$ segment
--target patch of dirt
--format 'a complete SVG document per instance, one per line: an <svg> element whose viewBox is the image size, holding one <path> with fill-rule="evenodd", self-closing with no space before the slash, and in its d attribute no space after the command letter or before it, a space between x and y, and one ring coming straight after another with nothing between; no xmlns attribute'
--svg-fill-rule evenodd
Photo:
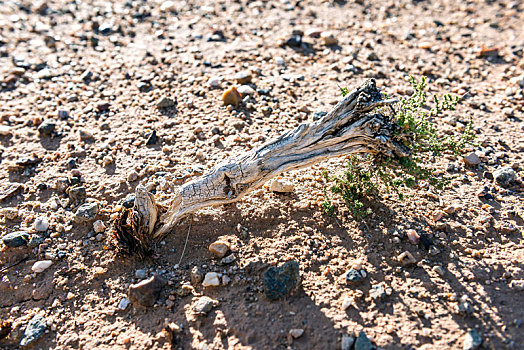
<svg viewBox="0 0 524 350"><path fill-rule="evenodd" d="M218 1L92 1L84 2L7 0L0 6L0 179L1 235L21 230L31 233L35 240L20 248L0 248L0 321L12 320L12 330L0 343L0 348L16 349L31 318L43 311L48 330L31 346L56 349L267 348L325 349L340 348L343 335L363 332L381 349L454 349L462 347L467 331L474 329L481 335L485 349L524 348L521 324L524 317L522 224L523 220L523 46L523 4L517 1L454 2ZM150 182L160 201L167 201L174 187L200 174L225 158L242 153L330 108L340 99L339 86L353 87L373 76L383 91L395 97L409 94L408 75L429 76L431 93L454 93L465 96L456 111L437 121L441 130L460 130L472 116L482 164L468 168L460 159L442 158L435 166L456 176L449 188L438 194L423 187L402 203L386 195L364 222L357 223L344 213L337 219L325 216L319 207L323 197L322 170L343 171L343 158L282 175L296 185L294 193L281 195L262 187L237 204L203 210L194 215L184 257L178 266L189 227L187 220L155 247L155 256L146 260L116 257L108 247L107 228L103 233L93 232L93 222L80 222L73 216L82 202L98 202L97 218L108 228L120 205L141 181ZM269 267L292 259L300 263L301 285L284 300L268 301L263 292L263 272ZM157 272L170 281L153 308L117 308L130 285L138 282L135 271L144 269L148 278ZM235 84L234 74L250 69L254 93L235 108L223 106L222 93ZM227 285L205 288L197 282L191 295L180 296L178 292L196 266L205 272L217 272L231 280ZM229 242L236 260L226 265L210 253L207 246L218 239ZM518 181L505 189L490 176L498 167L513 167ZM428 235L437 249L427 250L411 244L405 234L409 228ZM203 294L218 302L207 315L195 315L191 305ZM367 275L359 286L346 284L345 273L354 265L361 265ZM378 301L369 297L370 287L384 282L386 295ZM48 259L54 263L42 273L32 272L34 262ZM403 267L397 257L408 250L418 263ZM50 226L44 233L36 233L33 223L44 215ZM155 106L165 96L176 104L162 109ZM162 329L173 322L182 328L170 335ZM291 329L305 330L296 340L288 335ZM330 30L335 38L324 39L315 37ZM157 132L158 142L147 145L153 130ZM305 32L298 45L293 30ZM488 197L477 195L486 185Z"/></svg>

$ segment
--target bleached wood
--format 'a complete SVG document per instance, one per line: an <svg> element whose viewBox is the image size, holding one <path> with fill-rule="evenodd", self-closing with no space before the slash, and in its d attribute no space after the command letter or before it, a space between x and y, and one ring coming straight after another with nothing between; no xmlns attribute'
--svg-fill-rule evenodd
<svg viewBox="0 0 524 350"><path fill-rule="evenodd" d="M161 225L153 235L154 239L170 232L183 217L204 207L220 205L237 201L249 192L259 187L272 178L286 171L302 168L329 158L356 153L382 153L392 156L407 156L407 148L393 140L394 125L388 117L375 112L376 108L397 102L391 99L384 100L377 88L374 80L370 79L352 91L326 115L314 123L305 123L264 144L257 148L228 160L214 168L208 173L179 187L176 192L169 208L161 219ZM137 206L146 209L148 205L140 205L140 198L147 199L142 190L137 189ZM143 220L149 224L156 221L156 211L154 217Z"/></svg>

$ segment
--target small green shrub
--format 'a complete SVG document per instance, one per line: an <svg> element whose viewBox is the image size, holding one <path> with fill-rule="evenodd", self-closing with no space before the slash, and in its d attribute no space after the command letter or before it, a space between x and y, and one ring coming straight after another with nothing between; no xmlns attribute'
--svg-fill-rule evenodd
<svg viewBox="0 0 524 350"><path fill-rule="evenodd" d="M471 144L474 137L471 132L472 124L471 119L463 132L458 135L440 135L437 129L434 120L446 111L454 110L461 98L447 94L440 99L435 95L432 99L432 106L427 105L427 79L423 76L419 82L411 76L410 82L414 91L409 98L401 98L398 104L393 108L387 107L381 108L379 112L390 117L396 124L395 139L403 144L411 150L411 157L393 158L382 155L350 156L343 175L331 175L324 170L324 178L329 185L329 192L341 196L353 217L359 219L370 213L370 209L365 207L364 203L365 199L371 200L383 191L396 193L401 201L405 196L404 189L417 187L423 181L427 182L429 186L442 189L446 184L448 179L435 175L435 170L432 166L436 158L445 154L452 154L457 156L463 154L467 145ZM336 208L329 196L328 191L324 190L325 199L321 206L327 215L336 215ZM340 88L343 97L349 93L348 87Z"/></svg>

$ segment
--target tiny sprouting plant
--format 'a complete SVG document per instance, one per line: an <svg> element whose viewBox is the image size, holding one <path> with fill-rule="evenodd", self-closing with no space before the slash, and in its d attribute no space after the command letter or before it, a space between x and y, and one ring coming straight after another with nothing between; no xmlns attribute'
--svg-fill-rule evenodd
<svg viewBox="0 0 524 350"><path fill-rule="evenodd" d="M411 157L394 158L376 154L361 156L351 155L342 175L332 175L324 170L323 175L329 190L324 189L324 200L322 207L325 213L331 216L336 215L336 208L329 193L341 196L351 215L358 221L371 212L364 203L374 198L382 191L396 193L401 201L405 196L405 189L418 187L423 181L432 187L441 189L448 183L447 179L436 175L433 166L435 158L447 154L458 156L464 153L466 147L471 144L474 138L471 119L463 131L456 135L442 135L437 129L434 120L443 115L445 111L453 111L460 101L460 97L446 94L441 99L434 95L429 106L426 93L427 80L424 76L418 82L415 78L409 77L414 92L407 98L401 98L394 108L382 108L379 112L389 116L396 125L395 136L396 141L401 143L411 150ZM347 87L340 88L343 97L350 92Z"/></svg>

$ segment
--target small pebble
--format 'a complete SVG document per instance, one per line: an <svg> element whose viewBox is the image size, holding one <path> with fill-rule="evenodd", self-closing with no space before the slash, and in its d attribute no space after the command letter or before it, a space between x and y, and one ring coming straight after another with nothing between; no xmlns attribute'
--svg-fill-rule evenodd
<svg viewBox="0 0 524 350"><path fill-rule="evenodd" d="M477 153L473 152L463 158L464 161L466 165L471 166L475 166L480 164L481 162L481 160Z"/></svg>
<svg viewBox="0 0 524 350"><path fill-rule="evenodd" d="M214 272L207 272L205 276L203 281L202 284L203 287L213 287L220 286L220 281L218 273Z"/></svg>
<svg viewBox="0 0 524 350"><path fill-rule="evenodd" d="M255 90L251 87L248 85L242 85L238 87L237 86L237 91L242 95L240 96L253 95L255 94Z"/></svg>
<svg viewBox="0 0 524 350"><path fill-rule="evenodd" d="M52 265L54 263L50 260L41 260L43 261L38 261L33 264L32 269L33 272L40 273L44 271Z"/></svg>
<svg viewBox="0 0 524 350"><path fill-rule="evenodd" d="M173 106L175 105L175 101L169 98L164 96L158 101L156 105L159 109L172 107Z"/></svg>
<svg viewBox="0 0 524 350"><path fill-rule="evenodd" d="M196 313L204 315L208 314L218 302L206 296L203 296L196 299L192 307L193 311Z"/></svg>
<svg viewBox="0 0 524 350"><path fill-rule="evenodd" d="M373 346L370 340L364 332L365 331L360 331L355 343L355 350L372 350Z"/></svg>
<svg viewBox="0 0 524 350"><path fill-rule="evenodd" d="M352 347L355 341L355 338L347 334L345 334L342 336L341 345L341 350L351 350Z"/></svg>
<svg viewBox="0 0 524 350"><path fill-rule="evenodd" d="M320 36L326 46L331 46L336 45L338 44L338 40L334 35L332 32L326 31L327 32L322 32Z"/></svg>
<svg viewBox="0 0 524 350"><path fill-rule="evenodd" d="M482 338L479 334L475 329L470 329L466 334L464 338L463 346L463 350L472 350L476 349L480 347L482 343Z"/></svg>
<svg viewBox="0 0 524 350"><path fill-rule="evenodd" d="M439 275L439 276L444 277L445 273L445 271L442 266L438 265L435 266L431 269Z"/></svg>
<svg viewBox="0 0 524 350"><path fill-rule="evenodd" d="M20 342L20 346L24 347L34 342L41 337L45 330L47 325L45 318L41 315L37 314L31 319L26 328Z"/></svg>
<svg viewBox="0 0 524 350"><path fill-rule="evenodd" d="M300 337L304 334L304 329L291 329L289 332L289 333L292 337L296 339Z"/></svg>
<svg viewBox="0 0 524 350"><path fill-rule="evenodd" d="M135 271L135 278L140 279L145 279L147 276L147 271L143 269L139 269Z"/></svg>
<svg viewBox="0 0 524 350"><path fill-rule="evenodd" d="M273 181L270 187L271 192L285 193L289 193L294 191L294 185L290 181L277 179Z"/></svg>
<svg viewBox="0 0 524 350"><path fill-rule="evenodd" d="M238 73L234 76L234 78L237 82L238 83L242 85L247 84L251 82L252 78L251 72L247 71L243 71Z"/></svg>
<svg viewBox="0 0 524 350"><path fill-rule="evenodd" d="M225 91L222 97L222 100L225 106L226 105L238 106L241 100L241 96L237 89L233 86L228 90Z"/></svg>
<svg viewBox="0 0 524 350"><path fill-rule="evenodd" d="M99 220L96 220L93 224L93 230L97 233L101 233L105 231L106 227L103 221Z"/></svg>
<svg viewBox="0 0 524 350"><path fill-rule="evenodd" d="M278 65L283 66L285 65L285 61L282 57L278 56L277 55L274 59L275 63Z"/></svg>
<svg viewBox="0 0 524 350"><path fill-rule="evenodd" d="M226 255L230 248L228 244L228 243L221 241L216 241L209 246L209 251L219 258L223 258Z"/></svg>
<svg viewBox="0 0 524 350"><path fill-rule="evenodd" d="M126 310L129 305L131 302L129 298L125 297L121 299L118 305L118 309L122 310L122 311Z"/></svg>
<svg viewBox="0 0 524 350"><path fill-rule="evenodd" d="M49 223L47 218L42 216L41 216L36 219L33 226L36 231L43 232L47 231L47 230L49 227Z"/></svg>

